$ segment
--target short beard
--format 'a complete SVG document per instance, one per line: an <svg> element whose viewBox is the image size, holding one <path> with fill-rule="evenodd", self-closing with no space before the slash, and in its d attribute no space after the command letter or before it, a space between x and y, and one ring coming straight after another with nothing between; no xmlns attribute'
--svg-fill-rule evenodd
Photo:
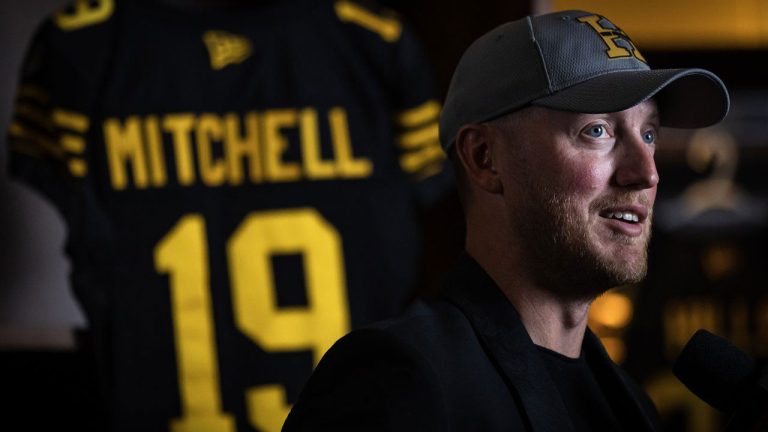
<svg viewBox="0 0 768 432"><path fill-rule="evenodd" d="M631 262L626 262L598 249L598 245L590 241L588 221L577 219L572 197L538 185L532 185L527 207L528 214L519 218L521 233L533 259L528 262L533 266L535 282L549 291L568 301L590 301L611 288L626 284L637 283L643 280L647 271L647 250L650 239L650 233L643 239L635 239L616 233L612 233L614 242L630 245L642 240L641 256ZM637 193L628 192L620 195L596 200L590 204L589 214L596 214L599 209L638 201ZM640 195L640 202L647 206L647 200L644 195Z"/></svg>

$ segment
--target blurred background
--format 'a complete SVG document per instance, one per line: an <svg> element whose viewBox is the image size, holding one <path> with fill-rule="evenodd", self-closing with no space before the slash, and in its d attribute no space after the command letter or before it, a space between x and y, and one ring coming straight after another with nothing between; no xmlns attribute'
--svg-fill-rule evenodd
<svg viewBox="0 0 768 432"><path fill-rule="evenodd" d="M693 133L673 130L663 131L656 158L661 177L650 255L649 277L644 284L617 288L596 301L592 311L591 327L602 338L612 357L643 385L658 405L668 430L713 432L722 428L723 418L685 389L670 373L672 363L692 334L701 327L726 338L759 360L768 357L768 259L768 183L761 176L768 168L768 87L763 59L768 53L768 3L758 0L727 2L712 0L577 1L427 0L380 0L413 26L433 67L439 96L444 96L455 63L470 42L496 25L528 14L567 9L583 9L605 15L627 32L653 67L703 67L720 75L732 93L732 108L727 120L718 126ZM68 264L63 251L65 227L57 212L40 196L6 176L6 142L0 143L0 305L0 378L4 399L15 398L22 415L35 415L42 406L54 411L63 425L93 404L92 361L84 335L89 327L68 288ZM61 0L31 0L15 2L4 0L0 5L0 136L6 136L21 60L35 28L47 14L67 3ZM421 290L428 295L439 290L439 277L462 249L463 229L459 206L453 196L432 210L423 220L427 246L423 264Z"/></svg>

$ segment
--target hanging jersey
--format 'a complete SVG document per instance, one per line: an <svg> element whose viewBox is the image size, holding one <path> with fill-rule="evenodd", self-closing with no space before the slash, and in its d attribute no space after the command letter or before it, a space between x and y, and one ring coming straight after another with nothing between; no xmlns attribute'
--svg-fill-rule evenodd
<svg viewBox="0 0 768 432"><path fill-rule="evenodd" d="M72 264L71 284L94 332L107 379L113 430L122 431L276 431L324 350L352 328L399 313L412 291L420 248L415 208L436 198L451 182L437 138L438 103L433 99L429 70L412 33L394 13L354 1L288 0L218 8L182 8L151 0L82 0L56 14L39 29L26 58L9 136L12 173L38 189L56 205L68 225L67 252Z"/></svg>

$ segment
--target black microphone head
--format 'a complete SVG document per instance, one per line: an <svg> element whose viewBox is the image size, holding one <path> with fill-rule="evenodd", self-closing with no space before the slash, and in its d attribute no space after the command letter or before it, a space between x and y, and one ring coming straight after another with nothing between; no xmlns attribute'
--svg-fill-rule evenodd
<svg viewBox="0 0 768 432"><path fill-rule="evenodd" d="M713 407L724 412L730 412L736 409L742 393L749 385L755 369L754 359L725 339L717 336L705 330L701 329L696 332L685 346L675 362L673 369L674 375L693 393Z"/></svg>

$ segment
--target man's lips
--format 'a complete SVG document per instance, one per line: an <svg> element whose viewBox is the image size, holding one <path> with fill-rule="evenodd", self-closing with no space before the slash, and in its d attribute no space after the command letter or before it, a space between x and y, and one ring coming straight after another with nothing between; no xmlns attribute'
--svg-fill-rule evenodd
<svg viewBox="0 0 768 432"><path fill-rule="evenodd" d="M645 222L648 217L649 211L646 206L633 204L634 205L619 205L611 206L600 211L599 215L606 220L609 226L616 231L628 236L634 237L642 235L646 224Z"/></svg>

